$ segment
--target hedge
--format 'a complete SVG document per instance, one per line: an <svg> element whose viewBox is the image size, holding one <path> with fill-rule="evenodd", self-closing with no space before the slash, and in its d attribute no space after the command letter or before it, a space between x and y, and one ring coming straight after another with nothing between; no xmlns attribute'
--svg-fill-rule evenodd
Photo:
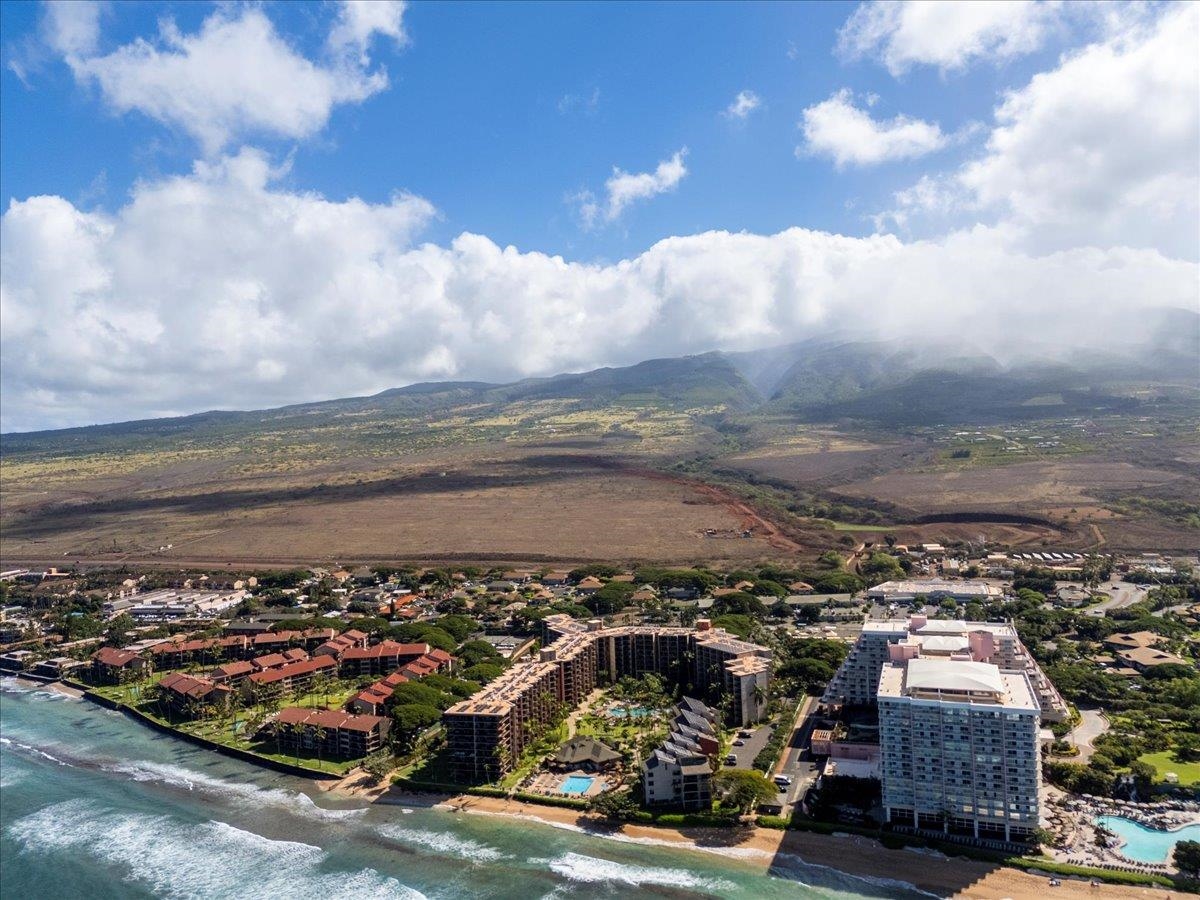
<svg viewBox="0 0 1200 900"><path fill-rule="evenodd" d="M468 788L465 793L476 796L506 798L508 795L508 791L502 788L483 785Z"/></svg>
<svg viewBox="0 0 1200 900"><path fill-rule="evenodd" d="M790 824L787 818L780 816L775 816L761 815L756 818L755 822L758 827L779 830L786 830Z"/></svg>
<svg viewBox="0 0 1200 900"><path fill-rule="evenodd" d="M588 805L587 801L562 797L556 797L523 792L516 792L511 796L517 800L535 804L579 810L585 810Z"/></svg>

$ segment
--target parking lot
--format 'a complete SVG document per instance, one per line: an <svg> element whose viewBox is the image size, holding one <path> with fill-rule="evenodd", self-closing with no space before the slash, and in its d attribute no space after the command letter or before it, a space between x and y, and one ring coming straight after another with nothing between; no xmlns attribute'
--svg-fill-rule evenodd
<svg viewBox="0 0 1200 900"><path fill-rule="evenodd" d="M737 761L736 765L725 765L724 768L752 769L755 758L767 743L774 730L764 724L753 729L753 736L746 738L735 737L734 740L744 740L744 746L731 746L729 752L736 755Z"/></svg>

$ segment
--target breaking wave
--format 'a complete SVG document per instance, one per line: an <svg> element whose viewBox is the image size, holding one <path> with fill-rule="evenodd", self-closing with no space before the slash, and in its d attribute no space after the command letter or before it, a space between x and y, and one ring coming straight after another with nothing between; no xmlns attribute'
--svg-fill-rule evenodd
<svg viewBox="0 0 1200 900"><path fill-rule="evenodd" d="M11 748L25 756L38 757L54 763L61 766L69 766L69 763L35 746L31 745L5 737L0 737L0 745Z"/></svg>
<svg viewBox="0 0 1200 900"><path fill-rule="evenodd" d="M22 695L27 699L37 702L44 702L68 700L75 699L63 693L38 687L33 687L21 682L13 676L0 677L0 693Z"/></svg>
<svg viewBox="0 0 1200 900"><path fill-rule="evenodd" d="M234 897L318 896L326 900L399 897L408 900L423 900L423 894L370 868L352 872L328 872L320 869L327 855L322 849L305 843L275 840L215 820L188 826L164 816L107 813L89 800L72 800L47 807L13 822L8 832L22 844L25 852L85 854L108 865L120 868L157 895L176 900Z"/></svg>
<svg viewBox="0 0 1200 900"><path fill-rule="evenodd" d="M187 790L222 796L256 805L266 804L290 810L308 817L329 821L358 818L366 814L366 808L332 809L319 806L306 794L281 789L261 788L251 784L235 782L207 775L176 765L143 761L108 764L102 767L105 771L126 776L138 782L153 782Z"/></svg>
<svg viewBox="0 0 1200 900"><path fill-rule="evenodd" d="M606 882L634 886L651 885L682 888L696 888L723 891L733 890L734 884L718 879L706 879L682 868L665 868L625 864L572 852L568 852L547 862L551 871L576 883L594 884Z"/></svg>
<svg viewBox="0 0 1200 900"><path fill-rule="evenodd" d="M418 846L442 854L461 857L468 860L480 862L493 862L510 857L499 850L472 839L461 837L450 832L432 831L388 825L378 827L378 832L388 838L405 844Z"/></svg>

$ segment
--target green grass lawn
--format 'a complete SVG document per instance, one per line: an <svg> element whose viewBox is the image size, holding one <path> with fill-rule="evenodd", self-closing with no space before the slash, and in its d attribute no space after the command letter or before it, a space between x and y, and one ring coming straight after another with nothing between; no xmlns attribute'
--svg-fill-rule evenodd
<svg viewBox="0 0 1200 900"><path fill-rule="evenodd" d="M278 752L270 739L263 741L252 740L244 732L244 725L248 720L266 715L268 711L264 706L250 706L237 710L235 731L234 720L226 718L188 721L169 721L162 717L158 703L143 699L162 676L170 672L157 672L144 683L109 686L94 686L90 690L108 699L129 705L139 712L173 728L231 747L253 753L260 756L319 771L343 775L358 765L361 760L339 760L319 759L314 755L302 754L298 756ZM327 708L338 709L358 691L354 681L338 681L331 684L327 691L307 693L295 698L285 698L281 706L299 706L311 708Z"/></svg>
<svg viewBox="0 0 1200 900"><path fill-rule="evenodd" d="M1177 773L1181 785L1193 785L1200 784L1200 762L1177 762L1172 757L1172 751L1168 750L1141 756L1140 760L1149 764L1156 769L1159 781L1167 771Z"/></svg>

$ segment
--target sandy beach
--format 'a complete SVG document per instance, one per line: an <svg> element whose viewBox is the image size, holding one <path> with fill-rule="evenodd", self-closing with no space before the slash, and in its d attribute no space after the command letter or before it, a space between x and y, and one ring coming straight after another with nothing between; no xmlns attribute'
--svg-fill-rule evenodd
<svg viewBox="0 0 1200 900"><path fill-rule="evenodd" d="M890 850L871 839L849 835L830 835L749 827L732 829L654 827L630 824L614 827L573 810L489 797L413 794L369 782L359 774L338 782L320 785L322 789L388 804L432 806L462 813L518 818L587 832L598 837L634 843L681 845L705 852L736 853L743 862L770 868L778 856L797 858L809 864L827 866L855 876L905 882L939 897L967 900L1017 900L1047 895L1068 900L1087 898L1153 898L1165 900L1170 890L1102 884L1093 888L1088 881L1060 876L1061 886L1049 887L1049 878L1016 869L914 849Z"/></svg>

